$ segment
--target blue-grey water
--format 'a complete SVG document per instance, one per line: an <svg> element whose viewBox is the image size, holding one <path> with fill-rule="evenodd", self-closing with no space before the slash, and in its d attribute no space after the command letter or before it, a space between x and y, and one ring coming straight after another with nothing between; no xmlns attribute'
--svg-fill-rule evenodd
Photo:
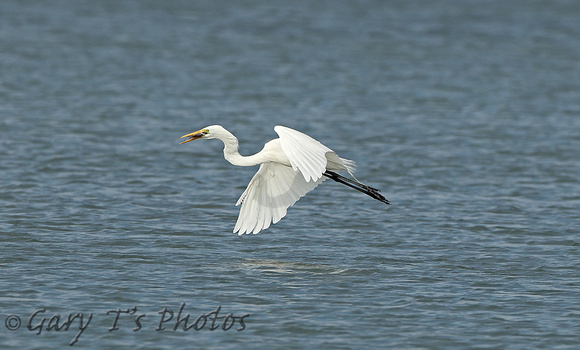
<svg viewBox="0 0 580 350"><path fill-rule="evenodd" d="M165 1L36 1L5 0L0 2L0 341L2 349L90 348L339 349L369 348L418 349L576 349L580 343L580 2L573 0L541 1ZM243 155L258 152L266 141L277 136L272 129L277 123L303 131L358 164L357 179L381 189L393 205L387 206L329 180L295 204L282 221L257 235L238 236L232 233L239 209L234 204L257 168L235 168L223 159L220 141L198 141L180 145L177 137L212 124L222 124L239 137Z"/></svg>

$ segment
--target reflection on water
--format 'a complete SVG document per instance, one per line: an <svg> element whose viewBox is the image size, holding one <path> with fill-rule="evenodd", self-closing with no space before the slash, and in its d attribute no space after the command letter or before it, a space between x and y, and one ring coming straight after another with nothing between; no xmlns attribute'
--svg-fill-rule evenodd
<svg viewBox="0 0 580 350"><path fill-rule="evenodd" d="M306 272L312 274L340 274L347 271L347 269L338 269L322 264L317 264L297 262L292 262L268 259L244 259L239 265L247 269L256 269L264 272L268 272L284 274L289 274L302 273Z"/></svg>

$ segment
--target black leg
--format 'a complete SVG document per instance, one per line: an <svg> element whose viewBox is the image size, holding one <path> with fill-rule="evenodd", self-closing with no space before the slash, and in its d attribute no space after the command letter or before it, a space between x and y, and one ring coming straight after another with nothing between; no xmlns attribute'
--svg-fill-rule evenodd
<svg viewBox="0 0 580 350"><path fill-rule="evenodd" d="M382 202L386 204L390 204L388 200L381 194L380 195L380 190L371 187L361 183L342 176L334 172L327 170L323 175L335 181L343 184L352 188L368 195L373 198Z"/></svg>

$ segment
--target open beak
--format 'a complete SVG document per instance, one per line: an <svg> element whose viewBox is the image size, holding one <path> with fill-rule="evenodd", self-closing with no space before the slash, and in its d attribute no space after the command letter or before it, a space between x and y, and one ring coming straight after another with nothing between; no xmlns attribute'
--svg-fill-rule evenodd
<svg viewBox="0 0 580 350"><path fill-rule="evenodd" d="M181 137L180 138L180 139L188 137L186 138L189 138L179 143L181 144L196 140L204 136L204 132L203 134L202 130L199 130L185 135Z"/></svg>

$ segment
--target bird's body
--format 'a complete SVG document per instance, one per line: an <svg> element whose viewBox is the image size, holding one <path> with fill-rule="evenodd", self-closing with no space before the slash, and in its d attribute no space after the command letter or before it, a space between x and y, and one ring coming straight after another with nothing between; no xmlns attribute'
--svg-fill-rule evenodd
<svg viewBox="0 0 580 350"><path fill-rule="evenodd" d="M259 171L254 176L236 204L242 206L234 231L241 235L245 233L256 233L269 227L271 223L276 223L286 215L287 208L291 206L300 198L317 186L327 178L343 183L387 204L387 200L380 194L378 190L338 175L334 171L346 170L351 176L354 169L354 162L340 157L333 151L316 140L298 131L280 125L274 128L280 137L266 143L261 151L251 156L242 156L239 152L239 144L237 138L223 127L218 125L214 125L183 136L182 138L189 137L183 143L202 138L210 139L215 138L221 140L224 144L224 158L232 164L239 166L249 166L260 165Z"/></svg>

